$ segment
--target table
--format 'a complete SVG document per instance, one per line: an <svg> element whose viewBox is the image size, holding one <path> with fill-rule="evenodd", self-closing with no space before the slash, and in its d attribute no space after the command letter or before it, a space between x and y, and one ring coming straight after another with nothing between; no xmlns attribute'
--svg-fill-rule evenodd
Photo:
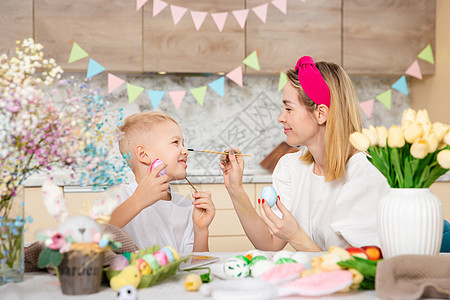
<svg viewBox="0 0 450 300"><path fill-rule="evenodd" d="M40 271L35 273L25 273L24 281L19 283L9 283L0 287L0 299L3 300L45 300L70 299L74 300L81 299L85 300L92 299L100 299L104 300L111 299L116 299L116 294L113 289L102 285L99 293L87 295L66 295L62 294L57 277ZM184 299L188 300L193 299L212 299L214 298L204 296L199 292L186 292L183 285L184 279L188 272L178 272L177 274L152 287L138 290L140 300L149 299ZM340 293L315 299L380 299L377 295L375 291L353 291L346 293ZM240 252L205 252L193 254L215 256L219 256L222 261L215 263L216 268L230 257L241 254ZM312 299L305 297L292 297L280 299ZM324 254L320 253L308 253L312 257ZM216 278L212 275L212 282L220 279Z"/></svg>

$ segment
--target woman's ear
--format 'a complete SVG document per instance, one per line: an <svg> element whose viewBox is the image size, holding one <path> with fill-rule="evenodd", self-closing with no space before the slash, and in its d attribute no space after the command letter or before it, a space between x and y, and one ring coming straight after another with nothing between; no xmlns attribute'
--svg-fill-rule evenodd
<svg viewBox="0 0 450 300"><path fill-rule="evenodd" d="M151 159L148 153L145 149L145 147L141 145L137 145L135 148L135 154L138 161L145 164L149 164L151 163Z"/></svg>
<svg viewBox="0 0 450 300"><path fill-rule="evenodd" d="M329 109L326 105L322 104L320 105L319 105L315 111L316 117L316 118L318 125L322 125L326 123L328 116Z"/></svg>

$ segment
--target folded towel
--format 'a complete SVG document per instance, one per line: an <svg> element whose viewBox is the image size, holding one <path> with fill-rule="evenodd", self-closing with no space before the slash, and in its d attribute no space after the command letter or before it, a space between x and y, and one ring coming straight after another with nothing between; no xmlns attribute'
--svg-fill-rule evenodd
<svg viewBox="0 0 450 300"><path fill-rule="evenodd" d="M429 256L427 255L402 255L383 260L378 262L376 277L376 290L378 295L383 299L393 299L397 300L404 299L436 298L445 299L450 299L450 255Z"/></svg>

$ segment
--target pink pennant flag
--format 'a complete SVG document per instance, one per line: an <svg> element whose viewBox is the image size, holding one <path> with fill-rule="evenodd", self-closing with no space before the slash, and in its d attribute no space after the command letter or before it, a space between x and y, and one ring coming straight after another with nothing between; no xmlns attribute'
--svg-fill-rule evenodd
<svg viewBox="0 0 450 300"><path fill-rule="evenodd" d="M243 67L239 66L227 74L226 73L226 77L230 79L240 86L242 87L243 85L242 68Z"/></svg>
<svg viewBox="0 0 450 300"><path fill-rule="evenodd" d="M360 107L363 112L365 113L368 118L371 118L372 111L373 109L374 99L371 99L360 103Z"/></svg>
<svg viewBox="0 0 450 300"><path fill-rule="evenodd" d="M241 10L236 10L232 11L233 14L241 28L244 28L248 14L249 10L247 9L243 9Z"/></svg>
<svg viewBox="0 0 450 300"><path fill-rule="evenodd" d="M174 5L170 5L170 7L174 24L175 25L179 24L178 23L186 12L187 10L187 8L179 6Z"/></svg>
<svg viewBox="0 0 450 300"><path fill-rule="evenodd" d="M266 3L252 8L253 11L260 20L264 23L266 23L267 14L268 4Z"/></svg>
<svg viewBox="0 0 450 300"><path fill-rule="evenodd" d="M228 12L222 12L220 13L211 13L211 16L213 19L220 32L222 32L224 26L228 15Z"/></svg>
<svg viewBox="0 0 450 300"><path fill-rule="evenodd" d="M149 1L147 0L136 0L136 11L139 11L142 7L144 5Z"/></svg>
<svg viewBox="0 0 450 300"><path fill-rule="evenodd" d="M164 8L168 6L169 5L165 2L160 0L154 0L153 3L153 17L157 16Z"/></svg>
<svg viewBox="0 0 450 300"><path fill-rule="evenodd" d="M419 79L422 79L422 75L420 67L417 60L415 60L411 65L405 72L405 74L415 77Z"/></svg>
<svg viewBox="0 0 450 300"><path fill-rule="evenodd" d="M194 23L196 30L198 31L202 25L207 15L207 12L197 11L190 11L192 19Z"/></svg>
<svg viewBox="0 0 450 300"><path fill-rule="evenodd" d="M272 5L276 7L278 9L284 14L286 15L287 13L287 0L274 0L270 2L272 3Z"/></svg>
<svg viewBox="0 0 450 300"><path fill-rule="evenodd" d="M108 93L111 93L121 85L124 83L124 80L110 73L108 73Z"/></svg>
<svg viewBox="0 0 450 300"><path fill-rule="evenodd" d="M180 106L186 93L186 91L184 90L182 91L173 91L169 92L169 95L173 102L176 109L179 109Z"/></svg>

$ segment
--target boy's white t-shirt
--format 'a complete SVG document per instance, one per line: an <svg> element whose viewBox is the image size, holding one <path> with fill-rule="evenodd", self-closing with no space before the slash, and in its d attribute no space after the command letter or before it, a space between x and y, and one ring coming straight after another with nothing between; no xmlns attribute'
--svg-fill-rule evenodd
<svg viewBox="0 0 450 300"><path fill-rule="evenodd" d="M305 151L301 151L294 153L286 154L280 159L273 172L273 184L282 202L295 218L301 227L306 233L322 250L327 251L331 245L347 248L349 245L357 247L372 245L380 246L377 227L377 212L380 199L390 190L386 179L367 159L363 153L357 153L350 158L346 166L346 173L342 179L331 182L325 182L324 176L319 176L313 173L313 164L308 165L301 161L300 157ZM282 214L274 205L273 210L280 218Z"/></svg>
<svg viewBox="0 0 450 300"><path fill-rule="evenodd" d="M170 187L172 199L171 201L160 200L148 207L144 209L127 224L122 228L127 231L140 250L158 244L161 248L168 245L172 247L178 252L193 252L194 239L193 220L192 221L193 206L191 201L174 192ZM134 192L138 185L134 180L131 184L122 184L122 196L121 203L128 199Z"/></svg>

